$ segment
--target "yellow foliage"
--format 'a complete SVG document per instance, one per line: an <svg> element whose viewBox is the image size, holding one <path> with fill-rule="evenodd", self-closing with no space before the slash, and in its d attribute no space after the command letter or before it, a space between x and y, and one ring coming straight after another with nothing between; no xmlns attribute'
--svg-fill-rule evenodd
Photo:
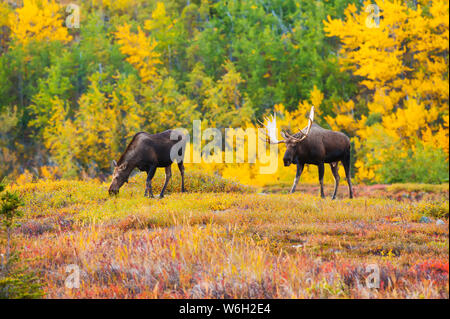
<svg viewBox="0 0 450 319"><path fill-rule="evenodd" d="M151 19L145 21L144 28L149 31L155 30L161 28L172 29L173 25L170 19L167 15L164 3L160 2L158 2L156 7L154 11L152 12Z"/></svg>
<svg viewBox="0 0 450 319"><path fill-rule="evenodd" d="M374 171L374 167L366 167L366 166L363 161L359 160L358 159L355 163L355 166L358 171L358 180L361 181L374 181L376 176Z"/></svg>
<svg viewBox="0 0 450 319"><path fill-rule="evenodd" d="M425 3L426 11L419 3L415 9L410 7L405 3L397 0L387 1L375 0L383 17L376 26L364 10L358 11L355 5L351 4L346 8L344 20L328 18L324 23L324 29L329 36L338 36L342 43L340 64L343 69L363 78L360 84L368 90L368 114L362 114L358 120L353 117L353 102L342 103L335 108L336 118L327 117L327 122L335 129L342 128L357 135L354 139L358 160L356 164L358 178L363 181L372 182L376 181L376 167L375 161L364 154L370 147L382 147L386 145L381 131L392 139L389 143L393 143L406 155L408 150L414 150L417 141L434 148L441 148L448 154L448 92L449 6L447 1L441 0ZM367 146L367 139L373 140L374 135L378 138L378 145ZM388 154L385 148L376 161L382 163L384 159L382 154ZM367 127L376 122L378 116L382 126ZM370 0L363 3L363 9L371 5Z"/></svg>
<svg viewBox="0 0 450 319"><path fill-rule="evenodd" d="M432 102L439 102L448 100L448 60L440 55L448 51L448 2L443 0L430 2L429 9L430 15L425 14L420 4L413 10L401 1L387 1L377 0L376 3L383 15L378 27L371 27L367 25L367 14L363 12L359 13L354 5L349 5L345 13L346 21L334 20L329 17L324 23L324 28L329 36L336 36L340 38L343 44L341 51L343 57L340 61L342 67L365 79L360 83L371 90L383 90L387 96L393 91L397 91L398 96L391 96L394 106L401 98L419 96ZM388 104L385 111L390 111L393 106ZM364 7L368 6L371 2L365 1ZM439 111L445 111L445 107L440 107ZM406 77L407 72L412 75Z"/></svg>
<svg viewBox="0 0 450 319"><path fill-rule="evenodd" d="M123 14L125 12L132 14L136 9L139 6L148 1L145 0L90 0L94 6L101 8L106 9L114 13L119 13Z"/></svg>
<svg viewBox="0 0 450 319"><path fill-rule="evenodd" d="M314 85L314 86L311 92L310 93L310 98L311 104L317 107L318 112L317 114L321 115L319 106L321 105L324 98L324 96L322 92Z"/></svg>
<svg viewBox="0 0 450 319"><path fill-rule="evenodd" d="M382 115L389 114L393 110L395 105L399 99L397 92L393 91L388 94L386 94L385 90L377 89L373 96L373 100L368 102L368 108L370 113L377 113Z"/></svg>
<svg viewBox="0 0 450 319"><path fill-rule="evenodd" d="M67 28L63 26L64 20L60 13L61 11L61 6L53 0L23 0L23 7L18 7L14 12L9 14L9 22L11 30L11 37L19 44L25 45L31 41L57 41L68 42L72 40L72 38L68 33Z"/></svg>
<svg viewBox="0 0 450 319"><path fill-rule="evenodd" d="M350 133L355 133L358 127L358 123L355 119L353 113L354 115L355 106L353 101L349 100L348 102L344 102L340 103L334 107L334 111L336 115L335 117L329 116L325 117L326 122L330 125L332 129L338 131L343 130Z"/></svg>
<svg viewBox="0 0 450 319"><path fill-rule="evenodd" d="M15 184L19 185L23 185L29 183L31 183L33 180L33 174L29 171L26 168L23 173L16 178L15 183Z"/></svg>
<svg viewBox="0 0 450 319"><path fill-rule="evenodd" d="M291 133L295 133L304 128L308 123L307 118L309 114L311 107L314 106L315 110L315 116L320 117L322 113L320 106L321 106L324 97L322 92L315 86L314 86L310 93L310 99L308 100L299 101L297 108L291 112L288 111L283 104L276 104L274 107L274 111L280 115L277 119L277 124L279 127L279 133L281 129L290 129Z"/></svg>
<svg viewBox="0 0 450 319"><path fill-rule="evenodd" d="M4 2L0 3L0 28L5 26L8 27L9 25L9 18L10 10L8 4Z"/></svg>
<svg viewBox="0 0 450 319"><path fill-rule="evenodd" d="M437 110L433 109L429 111L425 109L424 105L419 103L414 99L406 100L405 108L399 108L393 115L385 115L383 118L383 125L387 130L388 134L394 137L397 137L404 141L409 142L415 137L419 138L418 134L420 134L421 130L427 127L427 123L431 123L435 121L437 117ZM412 143L408 143L409 146Z"/></svg>
<svg viewBox="0 0 450 319"><path fill-rule="evenodd" d="M215 83L217 84L209 87L204 91L205 99L203 102L202 114L208 120L208 124L214 127L224 127L225 123L232 127L238 127L251 121L254 111L250 103L249 99L243 99L239 89L240 84L244 83L245 81L236 69L234 64L228 60L224 64L225 74Z"/></svg>
<svg viewBox="0 0 450 319"><path fill-rule="evenodd" d="M79 151L78 143L79 141L79 136L78 131L71 120L67 119L67 111L62 100L55 98L52 102L52 113L53 115L50 120L51 125L46 126L44 133L45 146L48 148L50 153L58 164L61 171L66 172L65 174L69 175L74 172L75 168L74 160L75 156Z"/></svg>
<svg viewBox="0 0 450 319"><path fill-rule="evenodd" d="M442 148L448 155L449 151L449 114L444 117L445 122L444 122L443 126L439 127L438 131L434 134L431 129L432 128L426 127L423 133L422 139L425 145L428 145L437 148Z"/></svg>
<svg viewBox="0 0 450 319"><path fill-rule="evenodd" d="M161 63L159 58L160 54L155 51L157 45L156 41L146 36L146 35L139 26L137 34L130 31L130 25L126 24L118 27L115 35L120 46L120 51L127 56L126 60L137 69L141 78L144 83L154 81L159 75L155 66Z"/></svg>
<svg viewBox="0 0 450 319"><path fill-rule="evenodd" d="M41 166L40 169L40 178L44 179L45 180L55 180L61 177L61 172L60 172L58 167L57 166L53 167L49 166Z"/></svg>

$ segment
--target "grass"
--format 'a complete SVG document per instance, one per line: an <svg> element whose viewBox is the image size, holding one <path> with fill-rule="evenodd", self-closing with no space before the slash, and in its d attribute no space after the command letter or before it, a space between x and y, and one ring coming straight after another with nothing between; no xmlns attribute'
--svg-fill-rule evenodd
<svg viewBox="0 0 450 319"><path fill-rule="evenodd" d="M448 183L439 185L431 184L414 184L407 183L403 184L393 184L388 186L387 189L388 191L397 192L402 191L417 192L421 192L442 193L449 192L449 185Z"/></svg>
<svg viewBox="0 0 450 319"><path fill-rule="evenodd" d="M439 191L434 200L403 201L367 196L346 200L346 190L339 193L342 199L333 201L302 192L290 195L257 193L255 189L202 173L191 173L186 178L188 193L179 193L180 182L176 172L164 199L143 198L145 175L134 176L115 198L107 195L108 185L93 181L40 181L12 188L21 193L26 203L25 216L14 234L24 263L38 273L43 283L47 298L449 298L448 263L449 258L448 193ZM64 282L67 277L66 265L77 264L81 270L81 286L77 289L66 288ZM367 288L368 265L376 265L380 275L380 288ZM158 174L154 183L155 195L163 183L162 174ZM431 219L431 223L420 223L420 218L426 215ZM436 218L442 218L444 225L435 224Z"/></svg>

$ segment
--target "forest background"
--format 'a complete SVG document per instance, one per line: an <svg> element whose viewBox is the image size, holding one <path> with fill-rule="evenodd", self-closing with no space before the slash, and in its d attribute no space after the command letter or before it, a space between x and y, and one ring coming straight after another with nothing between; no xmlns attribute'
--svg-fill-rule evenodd
<svg viewBox="0 0 450 319"><path fill-rule="evenodd" d="M192 120L201 119L203 127L252 127L266 115L277 112L279 128L293 132L305 126L310 106L315 105L317 122L323 127L342 131L351 137L353 149L353 171L356 182L369 184L406 182L439 183L448 181L449 136L448 67L449 41L449 5L447 1L313 1L301 0L197 1L97 0L75 1L29 0L1 0L0 5L0 176L7 176L18 184L38 179L74 178L78 179L95 178L106 179L111 171L111 160L118 158L133 135L141 130L153 133L176 127L192 128ZM296 170L280 165L276 175L259 175L256 164L189 164L245 183L257 185L291 180ZM305 169L302 181L310 182L317 179L316 168ZM280 164L284 150L282 146L279 154Z"/></svg>

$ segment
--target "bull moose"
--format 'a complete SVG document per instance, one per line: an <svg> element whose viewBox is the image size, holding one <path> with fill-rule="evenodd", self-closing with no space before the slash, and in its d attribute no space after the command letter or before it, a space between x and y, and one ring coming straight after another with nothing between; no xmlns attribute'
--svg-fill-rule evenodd
<svg viewBox="0 0 450 319"><path fill-rule="evenodd" d="M335 185L332 199L336 198L337 191L340 178L338 172L338 164L340 160L344 167L349 189L349 197L353 199L353 194L350 170L351 148L350 139L343 133L325 129L314 123L314 107L312 107L310 113L307 127L292 135L282 131L281 134L284 140L277 140L276 135L276 117L274 114L271 119L266 118L267 123L265 126L269 143L275 144L282 143L286 143L286 151L283 158L284 166L288 166L295 163L297 166L296 176L292 187L289 193L294 193L305 164L313 164L318 166L321 198L325 197L323 187L324 163L330 164L331 170L335 180Z"/></svg>
<svg viewBox="0 0 450 319"><path fill-rule="evenodd" d="M185 193L184 180L184 169L183 158L186 140L184 135L179 131L168 130L160 133L154 134L143 132L136 133L117 163L113 159L114 170L112 178L112 182L109 188L109 194L117 194L121 186L128 181L129 176L134 168L147 172L147 176L144 196L153 197L152 187L151 182L158 167L165 167L165 182L160 194L160 198L164 197L164 192L171 177L171 165L176 159L181 175L181 191ZM181 143L176 155L171 154L172 147L177 143Z"/></svg>

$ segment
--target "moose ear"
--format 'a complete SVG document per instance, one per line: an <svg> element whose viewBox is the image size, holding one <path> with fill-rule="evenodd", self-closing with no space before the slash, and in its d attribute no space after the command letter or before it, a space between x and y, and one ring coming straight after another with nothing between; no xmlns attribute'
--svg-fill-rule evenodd
<svg viewBox="0 0 450 319"><path fill-rule="evenodd" d="M125 169L126 168L128 163L126 161L122 163L119 167L119 169Z"/></svg>
<svg viewBox="0 0 450 319"><path fill-rule="evenodd" d="M281 136L285 139L287 139L287 137L283 131L281 132Z"/></svg>
<svg viewBox="0 0 450 319"><path fill-rule="evenodd" d="M114 167L117 167L117 162L114 160L113 159L112 163Z"/></svg>

